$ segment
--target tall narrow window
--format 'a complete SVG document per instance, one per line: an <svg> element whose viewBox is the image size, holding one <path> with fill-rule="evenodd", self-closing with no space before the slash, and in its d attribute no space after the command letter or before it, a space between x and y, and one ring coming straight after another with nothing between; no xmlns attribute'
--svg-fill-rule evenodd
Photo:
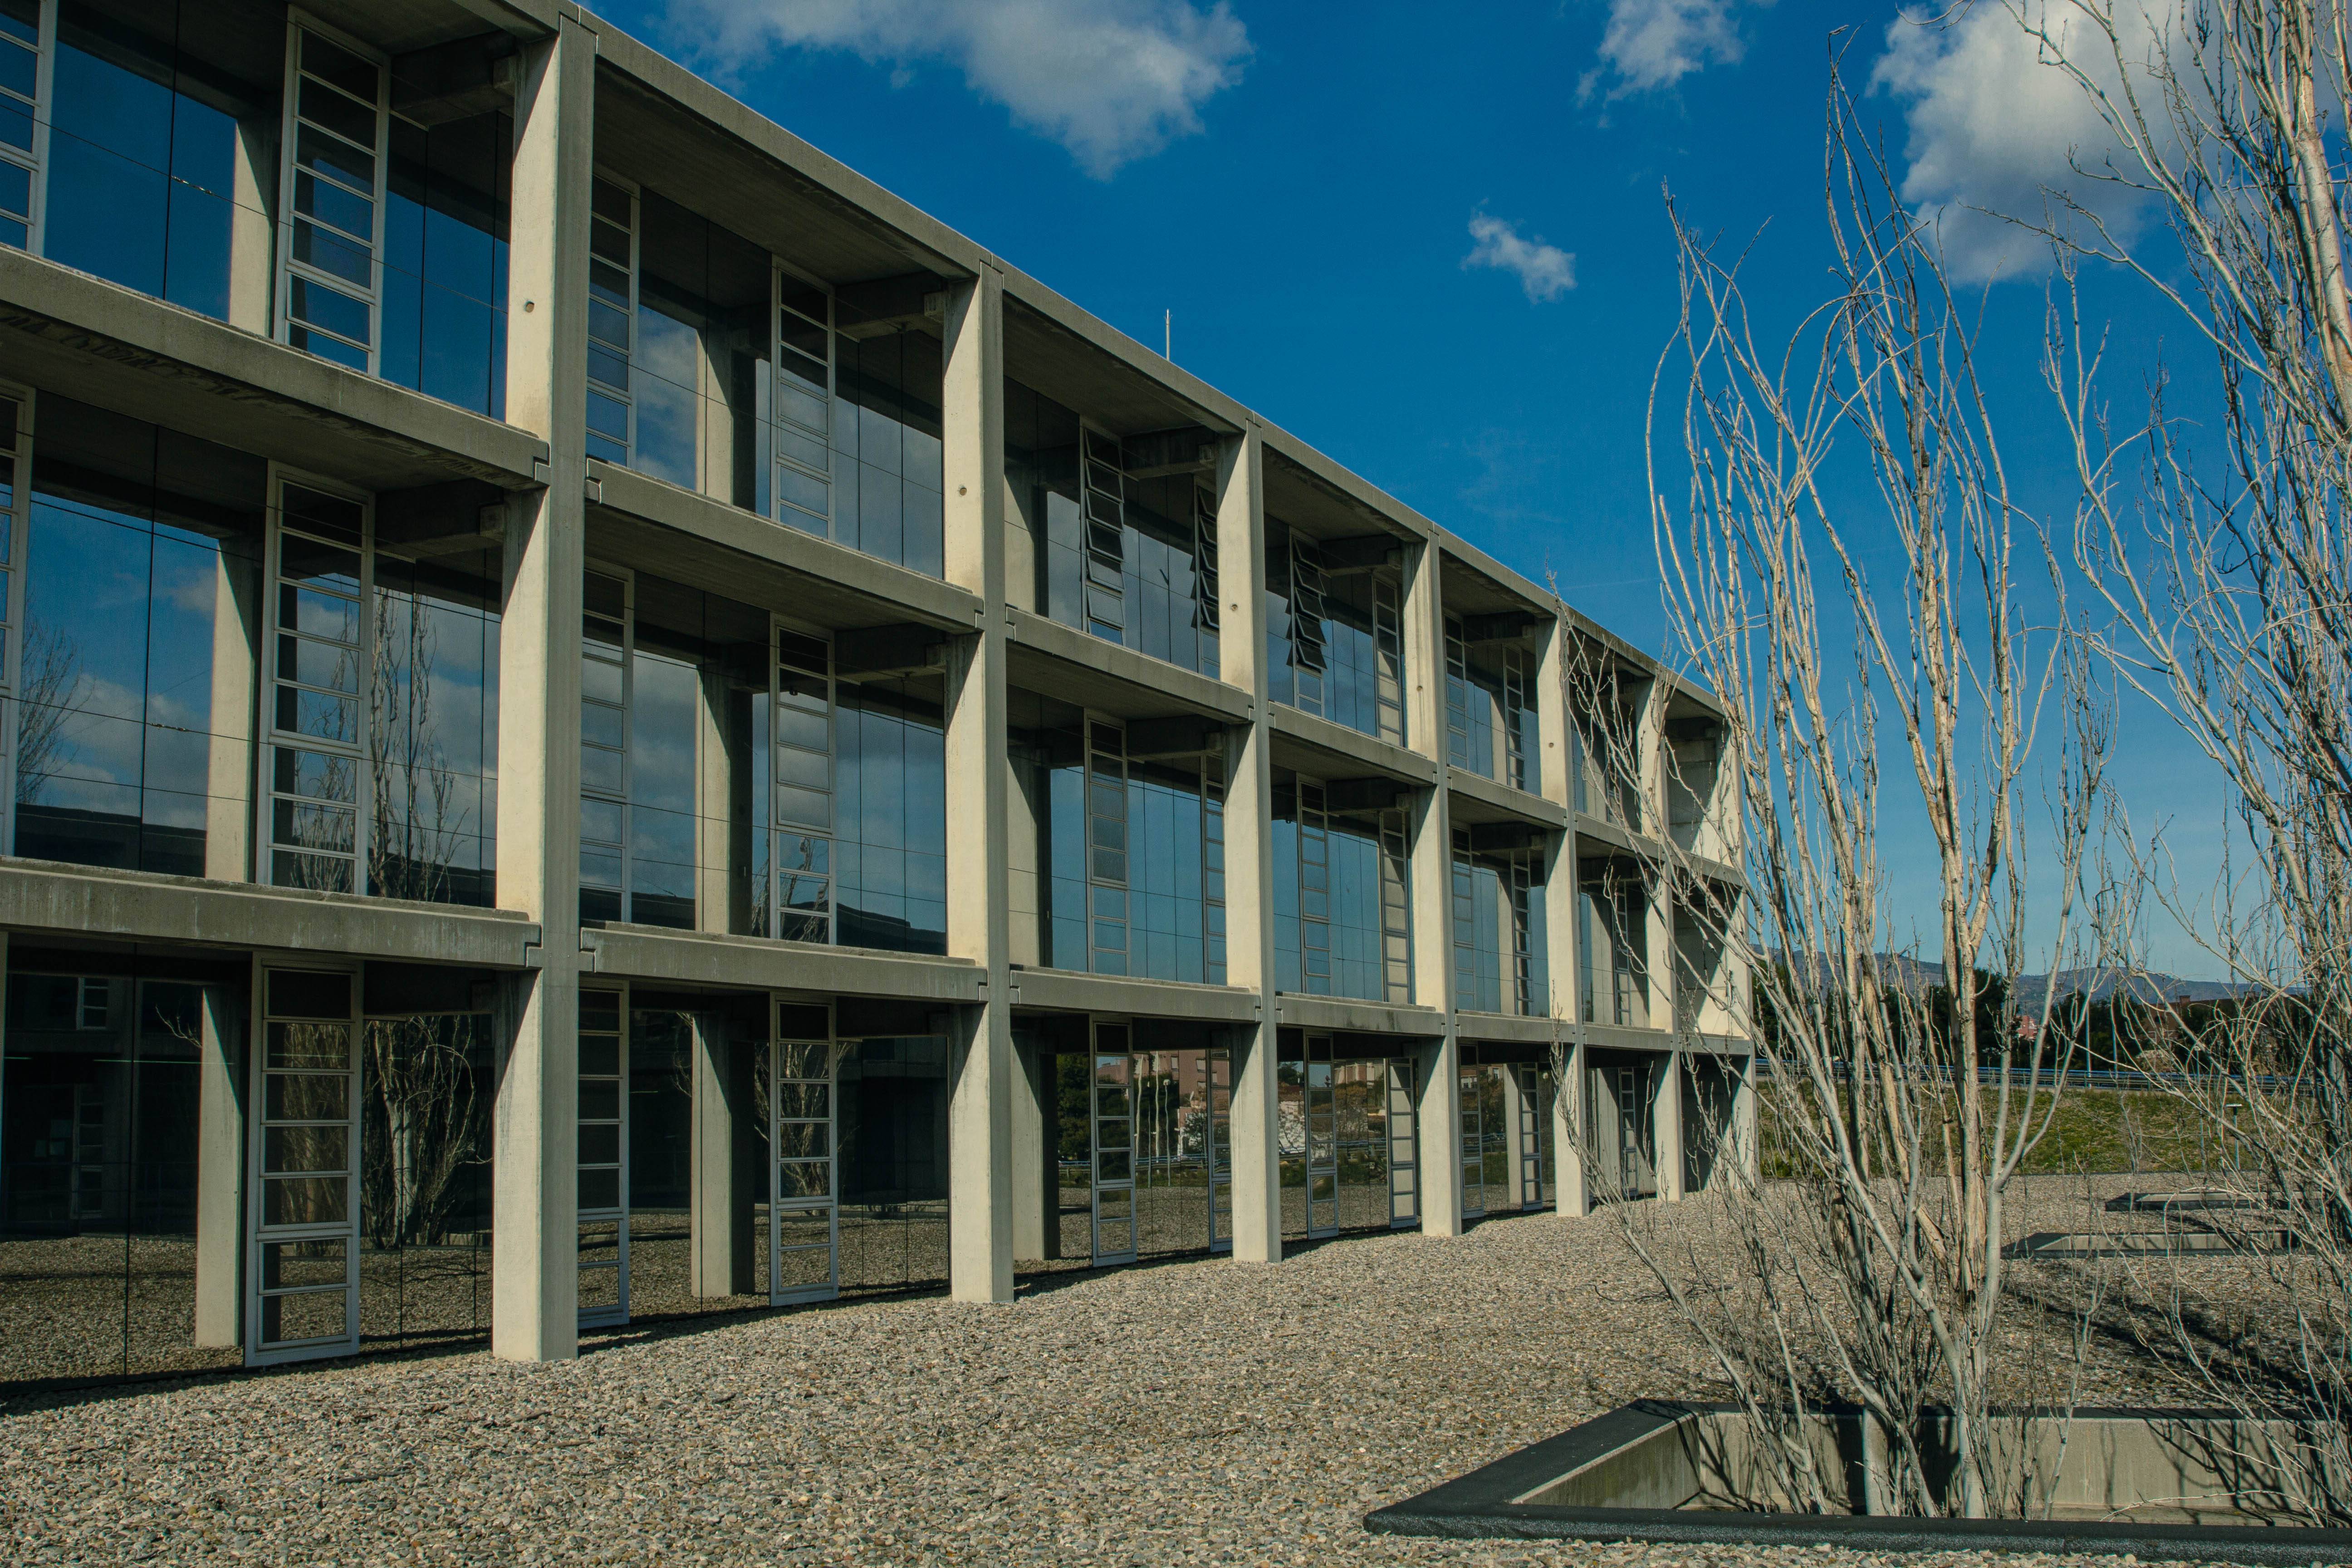
<svg viewBox="0 0 2352 1568"><path fill-rule="evenodd" d="M1215 497L1204 488L1193 487L1195 546L1194 556L1195 626L1213 635L1221 628L1217 510ZM1212 635L1204 650L1213 661L1216 658L1216 638ZM1217 672L1213 662L1203 672L1213 674Z"/></svg>
<svg viewBox="0 0 2352 1568"><path fill-rule="evenodd" d="M287 342L356 370L375 374L388 114L384 66L298 24L290 28L284 175L291 194L280 221L281 291L278 312Z"/></svg>
<svg viewBox="0 0 2352 1568"><path fill-rule="evenodd" d="M0 0L0 244L37 251L43 166L48 132L46 107L55 23L53 0Z"/></svg>
<svg viewBox="0 0 2352 1568"><path fill-rule="evenodd" d="M1202 760L1203 862L1204 982L1214 984L1227 984L1227 916L1225 875L1224 768L1223 757L1209 754Z"/></svg>
<svg viewBox="0 0 2352 1568"><path fill-rule="evenodd" d="M1087 727L1087 807L1091 970L1097 973L1129 974L1130 939L1128 771L1125 733L1116 725L1089 721Z"/></svg>
<svg viewBox="0 0 2352 1568"><path fill-rule="evenodd" d="M1379 812L1379 865L1381 927L1382 982L1385 999L1398 1004L1412 1001L1410 910L1408 875L1410 861L1405 810L1389 807Z"/></svg>
<svg viewBox="0 0 2352 1568"><path fill-rule="evenodd" d="M343 892L361 891L366 851L362 802L368 798L363 703L371 665L368 554L372 538L371 510L363 501L284 479L278 488L278 524L273 540L271 752L266 841L269 847L269 881L278 886Z"/></svg>
<svg viewBox="0 0 2352 1568"><path fill-rule="evenodd" d="M774 908L780 912L775 933L785 940L829 943L835 936L834 837L836 822L834 773L836 706L831 646L824 638L777 627L773 726Z"/></svg>
<svg viewBox="0 0 2352 1568"><path fill-rule="evenodd" d="M585 574L582 680L582 731L581 913L583 919L625 920L628 857L628 742L631 674L629 600L634 584L627 579L591 571Z"/></svg>
<svg viewBox="0 0 2352 1568"><path fill-rule="evenodd" d="M577 1276L579 1321L582 1327L625 1322L628 1317L629 1189L627 1120L627 1044L622 992L584 988L579 994L577 1077Z"/></svg>
<svg viewBox="0 0 2352 1568"><path fill-rule="evenodd" d="M835 507L832 431L835 372L832 324L832 295L786 275L780 289L775 412L777 521L830 538Z"/></svg>
<svg viewBox="0 0 2352 1568"><path fill-rule="evenodd" d="M1309 994L1328 994L1332 991L1331 928L1331 879L1326 789L1322 784L1303 779L1297 784L1299 906L1302 989Z"/></svg>
<svg viewBox="0 0 2352 1568"><path fill-rule="evenodd" d="M1524 647L1513 643L1503 647L1501 661L1501 702L1504 736L1503 781L1514 788L1527 791L1528 783L1529 729L1530 707L1528 700L1528 652Z"/></svg>
<svg viewBox="0 0 2352 1568"><path fill-rule="evenodd" d="M1385 574L1376 574L1371 580L1372 644L1375 664L1374 675L1375 733L1379 738L1402 745L1405 741L1405 728L1402 692L1403 653L1401 592L1397 580Z"/></svg>
<svg viewBox="0 0 2352 1568"><path fill-rule="evenodd" d="M0 763L12 776L20 761L17 737L24 717L17 708L18 673L22 659L23 574L17 568L26 534L25 477L32 456L28 405L14 396L0 393ZM13 853L13 812L6 826L0 827L0 852ZM8 779L10 798L20 798L11 775Z"/></svg>
<svg viewBox="0 0 2352 1568"><path fill-rule="evenodd" d="M1445 619L1447 760L1452 765L1466 767L1484 774L1490 770L1474 761L1472 708L1473 693L1471 689L1466 646L1462 618L1449 616Z"/></svg>
<svg viewBox="0 0 2352 1568"><path fill-rule="evenodd" d="M1086 574L1084 584L1086 626L1093 635L1113 642L1125 642L1128 618L1124 584L1127 478L1119 442L1082 426L1081 486L1084 498Z"/></svg>
<svg viewBox="0 0 2352 1568"><path fill-rule="evenodd" d="M1328 665L1325 622L1325 579L1319 549L1303 536L1292 533L1290 555L1291 663L1296 675L1297 707L1319 716L1325 712L1324 679Z"/></svg>
<svg viewBox="0 0 2352 1568"><path fill-rule="evenodd" d="M600 175L592 186L587 370L587 447L589 456L625 467L630 464L634 432L631 367L636 311L637 198L634 191Z"/></svg>

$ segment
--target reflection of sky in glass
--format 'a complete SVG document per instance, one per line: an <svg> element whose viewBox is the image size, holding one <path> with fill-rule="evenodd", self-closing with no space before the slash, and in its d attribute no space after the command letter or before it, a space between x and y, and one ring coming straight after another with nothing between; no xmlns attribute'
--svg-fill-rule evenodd
<svg viewBox="0 0 2352 1568"><path fill-rule="evenodd" d="M226 318L236 122L216 110L63 42L55 51L45 249L50 258L219 319Z"/></svg>
<svg viewBox="0 0 2352 1568"><path fill-rule="evenodd" d="M856 684L844 684L835 728L838 837L835 844L837 942L928 952L944 952L946 909L944 741L938 720L900 710L879 690L869 705Z"/></svg>
<svg viewBox="0 0 2352 1568"><path fill-rule="evenodd" d="M1385 1000L1386 976L1382 961L1380 892L1380 849L1376 840L1357 832L1341 818L1333 817L1328 834L1330 919L1326 934L1331 960L1330 994L1373 1001ZM1303 992L1299 900L1299 833L1295 818L1278 816L1273 824L1277 989Z"/></svg>

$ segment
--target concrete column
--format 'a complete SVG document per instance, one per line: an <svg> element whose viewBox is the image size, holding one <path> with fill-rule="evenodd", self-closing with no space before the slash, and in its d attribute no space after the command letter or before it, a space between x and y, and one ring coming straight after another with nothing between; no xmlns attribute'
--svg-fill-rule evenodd
<svg viewBox="0 0 2352 1568"><path fill-rule="evenodd" d="M215 558L206 795L205 877L226 880L268 879L265 868L258 878L252 859L256 816L253 790L258 710L260 563L223 551Z"/></svg>
<svg viewBox="0 0 2352 1568"><path fill-rule="evenodd" d="M747 1295L755 1291L752 1229L755 1195L761 1189L754 1161L746 1159L745 1122L757 1116L749 1093L747 1047L733 1038L729 1018L719 1013L693 1015L690 1139L690 1289L698 1298Z"/></svg>
<svg viewBox="0 0 2352 1568"><path fill-rule="evenodd" d="M1525 1177L1528 1154L1527 1131L1522 1122L1528 1097L1520 1066L1513 1063L1503 1071L1502 1108L1505 1120L1507 1164L1512 1209L1523 1208L1538 1195L1528 1191Z"/></svg>
<svg viewBox="0 0 2352 1568"><path fill-rule="evenodd" d="M1685 1195L1685 1168L1684 1147L1684 1052L1677 1048L1654 1058L1658 1064L1652 1119L1654 1164L1657 1177L1657 1195L1662 1202L1677 1202Z"/></svg>
<svg viewBox="0 0 2352 1568"><path fill-rule="evenodd" d="M950 288L946 316L942 427L945 498L945 577L983 599L982 625L952 647L947 686L945 761L948 778L969 782L947 792L947 952L984 967L987 991L980 1005L961 1009L950 1111L950 1287L958 1301L1006 1302L1013 1298L1013 1102L1016 1072L1011 1029L1007 828L1007 629L1004 593L1002 279L985 267L980 278Z"/></svg>
<svg viewBox="0 0 2352 1568"><path fill-rule="evenodd" d="M500 1011L509 1033L493 1114L493 1353L509 1360L568 1359L577 1352L577 1099L580 640L584 552L586 277L596 34L567 12L554 37L523 46L516 100L509 263L508 421L548 441L548 487L508 497L501 636L497 889L499 907L521 910L541 924L540 966L508 981Z"/></svg>
<svg viewBox="0 0 2352 1568"><path fill-rule="evenodd" d="M278 266L274 201L280 164L279 116L275 110L238 121L234 157L227 310L230 325L264 337L272 335Z"/></svg>
<svg viewBox="0 0 2352 1568"><path fill-rule="evenodd" d="M1419 794L1412 808L1410 842L1413 1000L1444 1014L1444 1035L1422 1047L1417 1124L1422 1180L1422 1229L1424 1235L1454 1236L1462 1231L1461 1116L1453 920L1453 851L1444 777L1446 738L1444 702L1445 652L1441 552L1433 543L1409 546L1402 626L1406 675L1407 736L1411 749L1437 762L1441 784Z"/></svg>
<svg viewBox="0 0 2352 1568"><path fill-rule="evenodd" d="M1265 627L1266 581L1262 436L1255 425L1222 445L1219 456L1217 530L1219 580L1223 597L1219 635L1221 678L1250 694L1252 721L1229 732L1224 822L1228 984L1255 992L1255 1021L1231 1028L1231 1144L1234 1261L1279 1262L1283 1246L1279 1160L1276 965L1275 942L1271 733Z"/></svg>
<svg viewBox="0 0 2352 1568"><path fill-rule="evenodd" d="M1052 1057L1015 1033L1016 1068L1012 1085L1013 1251L1015 1259L1045 1260L1056 1256L1058 1249L1058 1197L1057 1132L1053 1115Z"/></svg>
<svg viewBox="0 0 2352 1568"><path fill-rule="evenodd" d="M700 673L701 705L698 747L697 896L697 926L707 932L749 932L753 894L751 874L754 802L751 798L751 717L749 694L736 689L726 668L709 665Z"/></svg>
<svg viewBox="0 0 2352 1568"><path fill-rule="evenodd" d="M242 1344L244 1134L247 1118L245 1082L247 1023L244 1000L230 988L207 985L202 991L197 1150L194 1343L202 1347L233 1348ZM5 955L5 935L0 932L0 955Z"/></svg>
<svg viewBox="0 0 2352 1568"><path fill-rule="evenodd" d="M1585 1047L1580 1039L1555 1051L1556 1094L1551 1112L1553 1118L1556 1212L1563 1217L1581 1217L1591 1212L1591 1202L1583 1147L1587 1129L1591 1123L1591 1112L1586 1104L1588 1068Z"/></svg>
<svg viewBox="0 0 2352 1568"><path fill-rule="evenodd" d="M1751 1188L1760 1184L1760 1147L1759 1123L1759 1103L1758 1060L1754 1055L1742 1058L1731 1119L1731 1148L1727 1152L1745 1183Z"/></svg>

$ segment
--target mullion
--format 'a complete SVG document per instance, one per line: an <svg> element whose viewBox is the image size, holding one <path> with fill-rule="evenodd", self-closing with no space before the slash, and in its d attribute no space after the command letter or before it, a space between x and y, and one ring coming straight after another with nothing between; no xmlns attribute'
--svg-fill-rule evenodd
<svg viewBox="0 0 2352 1568"><path fill-rule="evenodd" d="M283 165L288 184L285 216L285 324L288 333L314 334L360 353L373 374L380 337L382 243L386 173L383 67L299 22L292 28L292 87L286 108L290 134ZM370 204L369 232L364 236L313 210L300 211L300 182L306 177ZM373 100L362 100L327 79L307 61L312 40L367 64L376 73ZM362 308L365 321L364 341L345 329L295 311L295 283L299 281L341 297ZM306 226L359 249L368 276L364 283L296 252ZM318 160L304 161L304 133L368 159L373 174L368 189L362 192L350 175ZM341 102L370 118L374 142L371 147L304 111L304 100L315 93L317 108Z"/></svg>

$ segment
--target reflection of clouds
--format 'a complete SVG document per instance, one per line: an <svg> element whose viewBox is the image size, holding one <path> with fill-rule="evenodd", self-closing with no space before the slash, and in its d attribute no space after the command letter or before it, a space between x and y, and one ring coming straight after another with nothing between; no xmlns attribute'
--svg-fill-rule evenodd
<svg viewBox="0 0 2352 1568"><path fill-rule="evenodd" d="M696 748L700 706L699 680L694 667L658 656L638 653L634 668L630 747L630 799L636 805L690 814L696 809Z"/></svg>

